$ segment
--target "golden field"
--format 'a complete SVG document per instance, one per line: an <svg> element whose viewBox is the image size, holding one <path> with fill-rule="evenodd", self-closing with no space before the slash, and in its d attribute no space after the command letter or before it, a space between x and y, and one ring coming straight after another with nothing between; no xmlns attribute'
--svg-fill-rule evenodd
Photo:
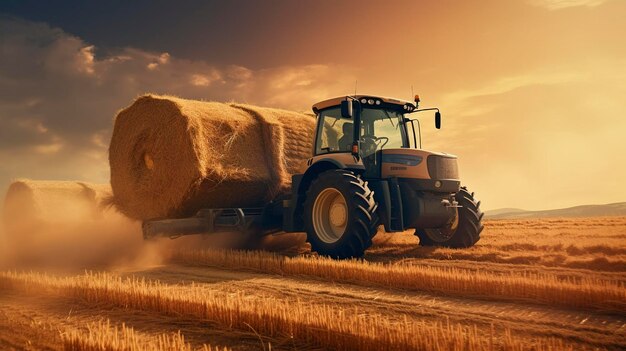
<svg viewBox="0 0 626 351"><path fill-rule="evenodd" d="M379 233L364 260L335 261L311 255L301 236L284 237L283 241L291 243L273 251L232 251L194 243L192 248L168 243L158 246L157 259L140 265L77 267L73 270L46 272L39 268L26 269L8 264L0 274L0 348L99 350L183 349L281 350L285 349L386 350L560 350L600 349L618 350L626 348L626 218L622 217L563 218L488 221L480 242L471 249L457 250L419 247L411 233L391 234Z"/></svg>

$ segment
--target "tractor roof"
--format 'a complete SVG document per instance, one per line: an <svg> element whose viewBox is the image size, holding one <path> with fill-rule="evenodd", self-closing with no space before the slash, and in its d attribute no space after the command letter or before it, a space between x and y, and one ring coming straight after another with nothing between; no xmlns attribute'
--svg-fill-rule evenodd
<svg viewBox="0 0 626 351"><path fill-rule="evenodd" d="M379 100L385 103L403 106L404 105L410 104L415 106L416 105L412 102L405 100L393 98L370 95L353 95L355 96L350 96L359 100L366 99L373 99L374 101ZM328 99L317 103L312 106L314 112L330 107L337 106L341 105L341 101L345 100L347 96L342 96L334 98Z"/></svg>

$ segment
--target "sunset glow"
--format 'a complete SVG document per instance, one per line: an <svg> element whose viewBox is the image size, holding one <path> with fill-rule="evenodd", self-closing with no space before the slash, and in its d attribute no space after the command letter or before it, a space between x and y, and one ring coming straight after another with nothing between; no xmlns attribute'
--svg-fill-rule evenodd
<svg viewBox="0 0 626 351"><path fill-rule="evenodd" d="M459 155L462 179L481 195L485 208L514 207L538 209L624 201L620 183L626 176L626 126L624 97L626 93L626 21L626 2L615 0L521 0L517 1L425 1L361 2L309 2L305 5L285 2L278 6L248 6L236 1L229 4L190 6L142 13L138 18L136 6L116 14L104 13L98 5L75 7L73 17L92 16L94 22L111 22L106 32L76 20L67 20L63 7L48 13L45 7L29 13L28 3L8 2L0 19L0 188L5 189L11 179L21 177L48 179L87 179L104 182L109 178L106 154L114 114L144 92L172 94L187 98L242 102L307 111L313 103L326 98L358 92L409 99L414 91L422 96L422 106L440 106L443 116L443 130L434 130L431 115L422 115L425 148Z"/></svg>

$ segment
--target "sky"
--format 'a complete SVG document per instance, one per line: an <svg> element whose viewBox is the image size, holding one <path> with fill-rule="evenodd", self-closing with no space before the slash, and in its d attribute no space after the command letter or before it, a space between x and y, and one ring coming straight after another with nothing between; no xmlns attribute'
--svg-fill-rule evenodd
<svg viewBox="0 0 626 351"><path fill-rule="evenodd" d="M62 179L108 182L108 148L115 112L131 104L134 98L146 92L170 94L193 99L242 102L305 111L321 99L357 92L411 99L413 91L421 96L421 107L439 106L443 116L442 130L433 129L432 115L422 114L423 148L457 154L463 183L476 193L486 209L512 207L534 210L626 201L622 180L626 178L626 16L626 0L569 0L297 1L55 1L7 0L0 2L0 192L15 178Z"/></svg>

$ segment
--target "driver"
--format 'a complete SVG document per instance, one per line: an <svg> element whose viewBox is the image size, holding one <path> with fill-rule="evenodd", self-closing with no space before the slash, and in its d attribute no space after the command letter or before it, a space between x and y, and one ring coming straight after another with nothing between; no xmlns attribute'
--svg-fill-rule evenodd
<svg viewBox="0 0 626 351"><path fill-rule="evenodd" d="M338 140L338 144L339 150L345 151L349 151L351 150L351 146L353 142L353 135L354 127L352 122L347 122L343 124L342 128L343 132L343 136Z"/></svg>

